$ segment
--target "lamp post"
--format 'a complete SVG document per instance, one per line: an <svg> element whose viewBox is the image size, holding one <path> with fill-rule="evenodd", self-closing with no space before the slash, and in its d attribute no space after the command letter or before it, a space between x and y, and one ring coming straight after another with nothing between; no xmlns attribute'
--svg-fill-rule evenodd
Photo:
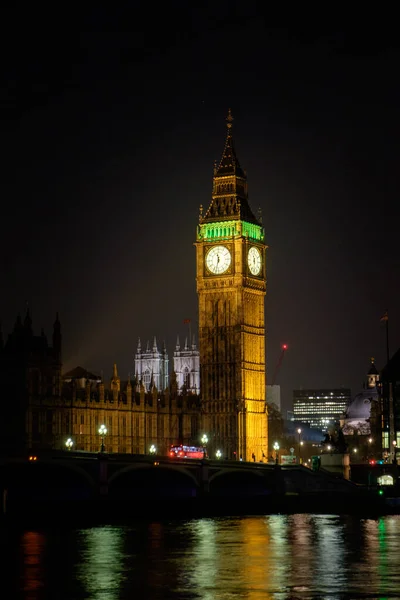
<svg viewBox="0 0 400 600"><path fill-rule="evenodd" d="M299 445L298 449L299 459L299 463L301 463L301 430L302 432L301 428L298 428L297 430L299 437Z"/></svg>
<svg viewBox="0 0 400 600"><path fill-rule="evenodd" d="M105 436L107 433L107 429L105 425L103 424L102 424L99 429L99 433L101 437L101 452L103 452L105 451L104 440Z"/></svg>
<svg viewBox="0 0 400 600"><path fill-rule="evenodd" d="M73 440L70 438L68 438L65 443L66 447L67 447L68 451L70 451L73 445Z"/></svg>
<svg viewBox="0 0 400 600"><path fill-rule="evenodd" d="M157 450L155 445L153 444L152 444L149 449L150 454L154 455L155 453L156 455Z"/></svg>
<svg viewBox="0 0 400 600"><path fill-rule="evenodd" d="M219 459L221 458L222 454L221 450L217 450L216 453L216 458Z"/></svg>
<svg viewBox="0 0 400 600"><path fill-rule="evenodd" d="M273 446L273 448L275 451L275 461L277 465L278 463L278 456L279 446L278 442L275 442Z"/></svg>
<svg viewBox="0 0 400 600"><path fill-rule="evenodd" d="M373 459L372 446L373 438L371 437L369 438L368 439L368 444L369 446L367 459L369 459L371 456L371 454Z"/></svg>
<svg viewBox="0 0 400 600"><path fill-rule="evenodd" d="M208 438L206 434L203 434L202 439L201 437L202 446L203 444L204 457L207 457L207 449L206 447L208 442Z"/></svg>
<svg viewBox="0 0 400 600"><path fill-rule="evenodd" d="M393 462L395 465L396 461L396 450L397 444L396 440L393 440Z"/></svg>

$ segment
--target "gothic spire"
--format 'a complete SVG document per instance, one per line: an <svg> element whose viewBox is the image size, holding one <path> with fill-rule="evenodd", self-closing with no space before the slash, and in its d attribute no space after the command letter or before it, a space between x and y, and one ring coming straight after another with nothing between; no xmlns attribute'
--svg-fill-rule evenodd
<svg viewBox="0 0 400 600"><path fill-rule="evenodd" d="M24 329L30 332L32 331L32 320L30 314L29 308L27 305L26 315L24 321Z"/></svg>
<svg viewBox="0 0 400 600"><path fill-rule="evenodd" d="M225 144L221 159L218 165L214 164L213 189L211 202L206 212L201 209L199 217L200 223L216 222L223 220L242 220L260 226L261 224L259 220L253 213L248 202L247 177L245 172L241 167L235 151L232 133L232 125L233 119L230 108L226 119L227 129Z"/></svg>
<svg viewBox="0 0 400 600"><path fill-rule="evenodd" d="M232 132L233 117L230 108L226 119L227 131L223 153L218 168L215 164L215 176L221 176L236 175L245 178L245 174L243 171L237 158L234 146Z"/></svg>

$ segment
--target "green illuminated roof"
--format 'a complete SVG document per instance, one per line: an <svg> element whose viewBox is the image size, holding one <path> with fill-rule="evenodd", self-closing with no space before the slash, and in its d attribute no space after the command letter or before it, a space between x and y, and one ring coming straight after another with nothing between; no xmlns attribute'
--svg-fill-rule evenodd
<svg viewBox="0 0 400 600"><path fill-rule="evenodd" d="M243 221L229 220L227 221L220 221L209 223L203 223L199 225L198 232L198 239L211 240L220 240L240 236L247 237L256 241L260 241L264 240L264 227Z"/></svg>

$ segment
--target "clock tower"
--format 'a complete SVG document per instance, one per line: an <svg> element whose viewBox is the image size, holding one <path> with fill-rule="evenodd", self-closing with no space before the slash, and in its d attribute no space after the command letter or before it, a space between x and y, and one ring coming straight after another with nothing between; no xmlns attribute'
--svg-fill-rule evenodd
<svg viewBox="0 0 400 600"><path fill-rule="evenodd" d="M199 343L201 378L201 394L203 413L203 428L209 439L208 451L211 458L218 449L228 458L259 461L267 456L268 444L265 367L265 327L264 306L266 291L266 278L264 229L260 217L254 216L248 201L247 178L237 159L232 138L232 116L230 110L227 119L227 135L221 160L214 168L212 197L208 208L204 213L201 206L196 241L197 288L199 304Z"/></svg>

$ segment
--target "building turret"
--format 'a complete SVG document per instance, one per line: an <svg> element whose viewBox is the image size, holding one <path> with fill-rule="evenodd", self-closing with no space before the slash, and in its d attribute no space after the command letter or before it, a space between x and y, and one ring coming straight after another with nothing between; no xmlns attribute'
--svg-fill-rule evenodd
<svg viewBox="0 0 400 600"><path fill-rule="evenodd" d="M22 322L20 314L18 314L16 320L15 324L14 325L14 332L16 333L20 333L22 329Z"/></svg>
<svg viewBox="0 0 400 600"><path fill-rule="evenodd" d="M367 382L368 388L375 388L379 379L379 373L374 363L375 360L374 357L371 357L371 363L370 368L367 375Z"/></svg>
<svg viewBox="0 0 400 600"><path fill-rule="evenodd" d="M113 368L113 376L111 380L111 388L112 392L118 394L120 390L120 377L118 376L117 367L116 363L114 363Z"/></svg>
<svg viewBox="0 0 400 600"><path fill-rule="evenodd" d="M33 335L32 326L32 320L30 314L29 308L27 308L26 315L24 321L23 327L25 335L29 336L29 337Z"/></svg>

